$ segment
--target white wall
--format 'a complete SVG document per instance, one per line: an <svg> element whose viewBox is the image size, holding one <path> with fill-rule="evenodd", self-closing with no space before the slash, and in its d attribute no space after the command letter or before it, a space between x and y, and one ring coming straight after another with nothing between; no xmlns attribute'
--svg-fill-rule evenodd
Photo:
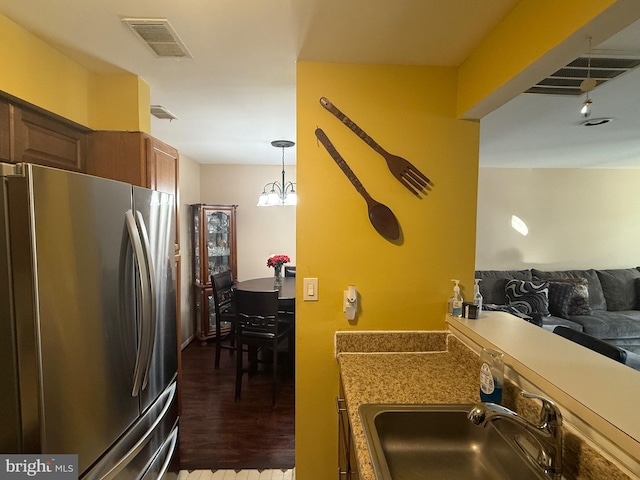
<svg viewBox="0 0 640 480"><path fill-rule="evenodd" d="M179 212L180 218L181 270L180 274L181 284L180 300L181 322L181 342L183 347L195 333L195 327L193 313L192 282L192 263L191 226L189 205L200 201L200 165L180 154L179 174L180 202Z"/></svg>
<svg viewBox="0 0 640 480"><path fill-rule="evenodd" d="M476 256L476 269L505 269L538 268L544 270L595 268L626 268L640 265L640 169L515 169L481 168L479 172ZM518 215L527 225L530 231L525 238L510 227L511 215Z"/></svg>
<svg viewBox="0 0 640 480"><path fill-rule="evenodd" d="M296 264L296 207L257 207L256 203L265 184L281 178L281 166L247 165L214 165L200 164L200 202L212 204L238 204L237 213L238 281L252 278L273 276L273 269L266 267L267 258L273 254L287 254L291 259L291 266ZM286 180L295 182L296 166L286 166Z"/></svg>

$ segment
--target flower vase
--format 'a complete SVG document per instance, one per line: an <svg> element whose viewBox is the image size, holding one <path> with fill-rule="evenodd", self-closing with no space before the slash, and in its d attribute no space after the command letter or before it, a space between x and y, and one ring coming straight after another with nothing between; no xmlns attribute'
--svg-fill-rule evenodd
<svg viewBox="0 0 640 480"><path fill-rule="evenodd" d="M274 268L274 289L279 290L282 284L282 265L276 265Z"/></svg>

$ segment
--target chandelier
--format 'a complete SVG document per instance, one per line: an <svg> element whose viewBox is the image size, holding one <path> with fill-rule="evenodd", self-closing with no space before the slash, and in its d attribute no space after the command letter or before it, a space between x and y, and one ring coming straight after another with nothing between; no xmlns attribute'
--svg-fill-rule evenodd
<svg viewBox="0 0 640 480"><path fill-rule="evenodd" d="M282 140L276 140L271 142L272 146L282 149L282 178L281 183L278 181L268 183L264 186L263 191L258 200L257 206L276 206L291 205L295 206L297 203L297 195L295 189L295 183L285 181L284 153L284 149L295 145L294 141Z"/></svg>

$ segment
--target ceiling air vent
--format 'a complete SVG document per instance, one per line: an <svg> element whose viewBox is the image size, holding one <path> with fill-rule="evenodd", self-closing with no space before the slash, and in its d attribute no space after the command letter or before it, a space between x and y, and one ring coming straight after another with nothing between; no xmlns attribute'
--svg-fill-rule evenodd
<svg viewBox="0 0 640 480"><path fill-rule="evenodd" d="M601 118L596 118L587 120L581 123L581 126L585 126L589 127L596 126L601 126L609 123L613 121L613 118L605 117Z"/></svg>
<svg viewBox="0 0 640 480"><path fill-rule="evenodd" d="M589 62L588 57L580 57L541 81L526 91L526 93L534 93L560 95L569 95L578 96L584 93L580 88L581 82L587 78L587 73ZM596 88L608 81L613 79L622 74L634 69L640 65L640 58L622 57L600 57L592 56L590 64L590 77L596 80Z"/></svg>
<svg viewBox="0 0 640 480"><path fill-rule="evenodd" d="M160 119L167 119L171 121L174 119L178 119L179 118L172 113L163 106L159 105L150 105L150 113L156 117Z"/></svg>
<svg viewBox="0 0 640 480"><path fill-rule="evenodd" d="M180 38L167 19L159 18L123 18L122 20L136 35L158 57L181 57L192 58L192 56Z"/></svg>

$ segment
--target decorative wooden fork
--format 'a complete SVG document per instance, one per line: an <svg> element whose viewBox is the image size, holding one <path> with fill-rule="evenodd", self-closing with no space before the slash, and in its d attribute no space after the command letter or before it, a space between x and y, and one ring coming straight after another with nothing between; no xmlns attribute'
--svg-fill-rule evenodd
<svg viewBox="0 0 640 480"><path fill-rule="evenodd" d="M420 193L426 194L431 183L428 177L426 176L409 161L399 156L391 154L384 149L353 121L343 113L325 97L321 97L320 102L322 106L336 117L349 128L368 145L385 159L389 169L396 179L412 193L421 199Z"/></svg>

